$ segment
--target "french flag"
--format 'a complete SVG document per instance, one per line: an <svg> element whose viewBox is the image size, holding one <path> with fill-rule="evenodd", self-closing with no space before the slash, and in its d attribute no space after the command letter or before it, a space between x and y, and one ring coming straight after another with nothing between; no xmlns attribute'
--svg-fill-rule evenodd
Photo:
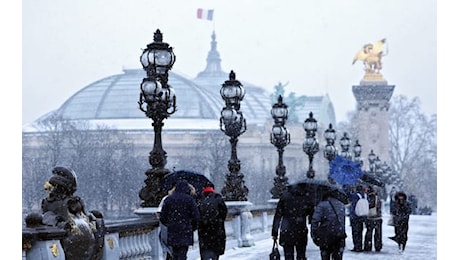
<svg viewBox="0 0 460 260"><path fill-rule="evenodd" d="M197 18L200 19L204 19L212 21L213 19L213 14L214 10L212 9L208 10L200 8L198 8L197 11Z"/></svg>

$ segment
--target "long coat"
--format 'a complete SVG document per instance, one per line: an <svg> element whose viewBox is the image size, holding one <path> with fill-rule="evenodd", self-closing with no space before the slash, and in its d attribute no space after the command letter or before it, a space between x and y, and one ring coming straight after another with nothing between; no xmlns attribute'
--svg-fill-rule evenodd
<svg viewBox="0 0 460 260"><path fill-rule="evenodd" d="M397 192L394 197L395 201L393 209L390 211L393 216L393 221L395 228L395 239L398 244L406 244L408 237L407 235L409 227L409 219L411 211L410 205L407 201L407 195L402 192ZM402 195L403 199L401 201L397 198Z"/></svg>
<svg viewBox="0 0 460 260"><path fill-rule="evenodd" d="M307 218L313 214L314 205L312 201L308 200L309 196L294 188L290 188L285 192L283 193L278 202L272 225L272 237L278 237L278 230L279 232L279 244L282 246L300 244L307 244L308 235Z"/></svg>
<svg viewBox="0 0 460 260"><path fill-rule="evenodd" d="M160 215L160 221L166 226L168 231L167 242L168 246L184 246L193 245L193 233L197 228L199 217L199 211L194 198L190 194L190 189L187 182L183 181L178 181L174 192L165 199Z"/></svg>
<svg viewBox="0 0 460 260"><path fill-rule="evenodd" d="M203 194L203 198L205 197L209 197L212 204L217 205L218 210L218 214L216 218L212 219L200 219L198 226L198 231L200 251L202 252L208 250L213 251L219 255L224 254L225 250L226 240L225 221L227 214L227 207L221 195L217 193L211 192L207 192Z"/></svg>

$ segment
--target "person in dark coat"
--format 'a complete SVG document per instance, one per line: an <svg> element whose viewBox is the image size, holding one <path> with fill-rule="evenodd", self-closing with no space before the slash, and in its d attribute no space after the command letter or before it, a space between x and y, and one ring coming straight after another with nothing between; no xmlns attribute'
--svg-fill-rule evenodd
<svg viewBox="0 0 460 260"><path fill-rule="evenodd" d="M311 231L312 239L315 240L316 236L320 236L317 230L320 224L330 225L330 230L336 231L343 230L345 233L345 207L343 203L337 199L333 197L330 193L326 193L324 196L322 201L318 203L314 210L311 223ZM336 244L325 247L320 247L321 255L321 260L342 260L345 246L345 238L339 240ZM339 223L340 227L336 225Z"/></svg>
<svg viewBox="0 0 460 260"><path fill-rule="evenodd" d="M314 207L314 203L308 199L312 198L298 187L292 186L288 186L288 190L283 193L278 202L272 225L272 238L276 241L278 238L278 231L279 233L279 244L283 247L285 259L288 260L294 260L294 248L296 252L296 260L302 260L306 259L306 248L308 240L308 236L307 217L311 218Z"/></svg>
<svg viewBox="0 0 460 260"><path fill-rule="evenodd" d="M199 218L200 217L198 208L194 198L190 194L190 189L189 185L186 181L180 180L176 183L174 192L165 199L160 215L160 221L166 226L168 231L167 244L172 247L172 256L174 260L186 260L189 246L193 245L193 232L197 230Z"/></svg>
<svg viewBox="0 0 460 260"><path fill-rule="evenodd" d="M393 220L395 228L395 236L389 238L398 243L398 247L401 252L405 250L406 244L408 239L409 219L411 211L411 207L407 201L407 195L403 192L397 192L395 196L395 202L394 207L392 212L393 216Z"/></svg>
<svg viewBox="0 0 460 260"><path fill-rule="evenodd" d="M382 248L382 206L380 198L377 193L375 189L371 186L369 186L368 189L369 213L365 221L365 225L366 229L364 243L364 251L372 251L372 247L373 243L376 252L380 252Z"/></svg>
<svg viewBox="0 0 460 260"><path fill-rule="evenodd" d="M349 200L351 203L349 210L349 215L352 233L353 249L350 251L359 252L363 252L363 238L364 224L367 217L365 216L357 216L355 212L355 207L360 197L365 197L364 187L361 185L357 185L355 192L349 193Z"/></svg>
<svg viewBox="0 0 460 260"><path fill-rule="evenodd" d="M221 195L215 192L213 185L204 186L202 193L202 197L198 203L201 217L198 226L199 248L200 250L201 260L218 260L220 255L223 255L225 251L226 240L225 221L227 214L227 207ZM207 212L214 212L218 214L212 217L207 215ZM212 207L216 210L209 210L208 207Z"/></svg>

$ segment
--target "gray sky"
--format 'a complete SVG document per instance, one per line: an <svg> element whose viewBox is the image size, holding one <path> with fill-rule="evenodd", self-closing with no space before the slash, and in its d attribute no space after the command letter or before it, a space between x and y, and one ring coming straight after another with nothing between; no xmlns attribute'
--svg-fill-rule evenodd
<svg viewBox="0 0 460 260"><path fill-rule="evenodd" d="M383 38L387 38L389 54L382 58L383 66L382 73L388 84L396 85L394 94L420 98L423 111L428 114L437 113L436 43L436 0L324 0L318 1L292 0L288 1L270 0L258 1L236 0L133 0L129 1L113 0L78 0L23 0L22 27L23 46L22 53L22 123L29 123L46 113L59 107L73 94L87 85L107 76L121 73L123 68L142 68L139 59L143 48L153 40L153 33L158 27L163 33L163 40L173 46L177 60L172 70L192 78L204 69L213 29L216 33L223 71L234 70L238 79L250 82L272 91L275 84L288 82L287 91L305 95L329 95L334 105L338 122L346 119L346 113L356 108L351 86L359 84L364 74L362 63L358 62L352 65L353 56L365 43L373 43ZM196 8L214 9L214 21L196 19Z"/></svg>

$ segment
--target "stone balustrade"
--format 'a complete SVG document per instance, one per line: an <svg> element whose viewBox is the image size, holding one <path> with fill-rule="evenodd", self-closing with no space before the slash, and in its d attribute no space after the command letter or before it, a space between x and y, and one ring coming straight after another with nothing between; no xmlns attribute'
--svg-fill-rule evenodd
<svg viewBox="0 0 460 260"><path fill-rule="evenodd" d="M121 259L125 260L132 259L145 259L158 260L162 259L162 254L161 247L159 243L159 222L155 214L137 214L141 217L117 220L105 220L106 232L104 237L103 260ZM226 202L229 210L226 222L227 241L237 241L238 247L249 247L255 244L251 234L270 232L274 213L275 205L255 206L248 202ZM23 247L22 260L46 260L50 259L57 260L65 259L64 253L60 243L60 239L64 238L66 234L64 230L53 227L42 226L34 228L23 228L22 241ZM197 238L194 242L198 243Z"/></svg>

